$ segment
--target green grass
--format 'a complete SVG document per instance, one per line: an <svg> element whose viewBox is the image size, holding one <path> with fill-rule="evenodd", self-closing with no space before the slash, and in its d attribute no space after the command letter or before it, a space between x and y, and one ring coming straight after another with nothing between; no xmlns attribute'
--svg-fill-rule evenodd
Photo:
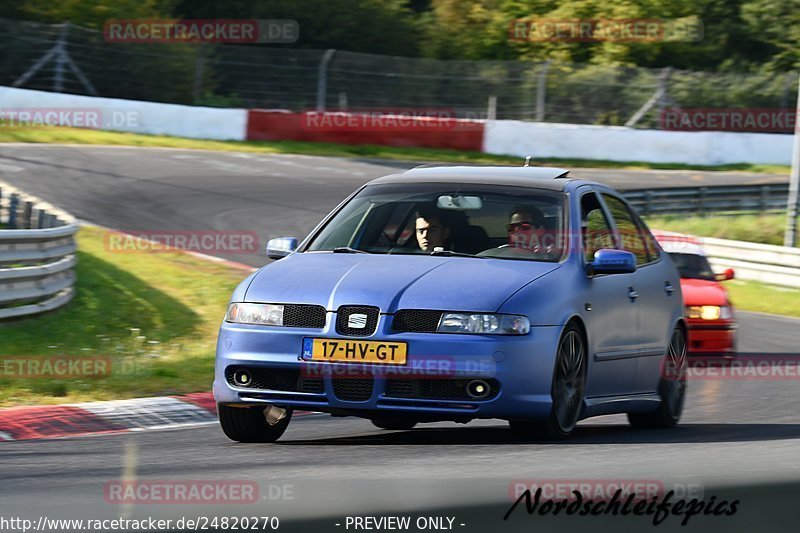
<svg viewBox="0 0 800 533"><path fill-rule="evenodd" d="M61 127L0 127L0 142L59 143L161 147L226 151L303 154L307 155L413 161L482 164L501 164L520 165L524 159L514 156L493 155L477 152L422 148L408 148L365 145L348 145L287 141L269 142L247 141L221 141L199 140L165 136L148 135ZM789 166L740 164L713 166L695 166L667 163L662 164L630 161L619 161L576 159L537 158L534 164L562 166L568 168L592 168L643 169L742 171L761 173L789 174Z"/></svg>
<svg viewBox="0 0 800 533"><path fill-rule="evenodd" d="M113 363L110 376L72 379L21 378L0 374L0 406L109 399L208 391L213 379L213 362L217 332L232 290L247 274L242 270L196 258L180 252L149 254L123 254L106 252L103 242L104 231L96 228L82 228L78 235L77 295L68 306L48 314L0 325L1 358L30 357L108 356Z"/></svg>
<svg viewBox="0 0 800 533"><path fill-rule="evenodd" d="M647 217L647 224L652 228L668 231L672 231L700 236L753 242L766 244L783 245L786 220L786 214L766 214L764 215L739 215L702 217L677 215L661 217Z"/></svg>
<svg viewBox="0 0 800 533"><path fill-rule="evenodd" d="M751 281L737 280L724 282L736 310L760 312L789 316L800 317L800 289L779 287Z"/></svg>

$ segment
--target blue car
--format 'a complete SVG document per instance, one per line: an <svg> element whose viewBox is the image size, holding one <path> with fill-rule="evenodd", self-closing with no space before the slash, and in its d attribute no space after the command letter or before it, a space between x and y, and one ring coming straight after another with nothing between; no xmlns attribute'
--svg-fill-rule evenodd
<svg viewBox="0 0 800 533"><path fill-rule="evenodd" d="M243 442L273 442L283 434L295 409L366 418L383 429L409 429L423 422L495 418L507 420L514 435L524 438L560 439L569 435L582 418L624 412L634 427L673 427L681 417L686 391L686 331L678 271L637 214L615 190L603 184L568 177L565 169L537 167L453 167L419 168L370 181L341 203L300 244L289 236L268 241L267 256L277 259L246 278L234 292L218 337L214 389L222 429L230 439Z"/></svg>

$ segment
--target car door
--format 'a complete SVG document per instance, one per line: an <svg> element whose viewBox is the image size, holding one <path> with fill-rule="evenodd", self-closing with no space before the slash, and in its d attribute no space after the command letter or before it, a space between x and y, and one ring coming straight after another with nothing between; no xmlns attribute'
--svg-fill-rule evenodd
<svg viewBox="0 0 800 533"><path fill-rule="evenodd" d="M674 270L661 256L661 252L649 230L628 204L619 197L604 193L603 198L612 214L623 242L623 247L637 256L637 269L634 275L633 285L635 300L636 326L639 345L633 389L636 393L652 392L657 389L661 362L667 346L676 298L680 298L679 281Z"/></svg>
<svg viewBox="0 0 800 533"><path fill-rule="evenodd" d="M629 289L633 283L634 274L593 275L587 282L587 296L585 304L591 361L586 392L586 397L597 397L627 394L632 391L639 345L635 330L635 304L628 296ZM583 256L586 263L592 262L596 250L606 248L618 248L618 243L614 237L613 227L608 214L594 191L588 189L580 198Z"/></svg>

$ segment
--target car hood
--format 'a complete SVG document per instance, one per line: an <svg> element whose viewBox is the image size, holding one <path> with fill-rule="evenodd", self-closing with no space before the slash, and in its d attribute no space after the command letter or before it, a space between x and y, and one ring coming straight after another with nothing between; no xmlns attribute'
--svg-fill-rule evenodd
<svg viewBox="0 0 800 533"><path fill-rule="evenodd" d="M383 312L393 312L399 309L431 309L494 312L512 294L528 283L559 267L558 263L528 261L416 255L378 255L305 252L294 254L263 267L255 276L246 293L246 301L255 302L318 304L335 311L340 305L377 305Z"/></svg>
<svg viewBox="0 0 800 533"><path fill-rule="evenodd" d="M720 282L696 279L681 278L681 286L684 302L686 306L715 305L722 306L728 304L728 297L727 292Z"/></svg>

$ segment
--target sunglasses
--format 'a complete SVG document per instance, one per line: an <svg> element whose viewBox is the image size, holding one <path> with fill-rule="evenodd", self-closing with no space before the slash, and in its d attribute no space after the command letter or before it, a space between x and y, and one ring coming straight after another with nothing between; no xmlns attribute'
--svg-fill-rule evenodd
<svg viewBox="0 0 800 533"><path fill-rule="evenodd" d="M507 228L508 232L518 231L516 230L526 231L534 228L533 222L526 222L524 221L522 222L511 223L507 224Z"/></svg>

